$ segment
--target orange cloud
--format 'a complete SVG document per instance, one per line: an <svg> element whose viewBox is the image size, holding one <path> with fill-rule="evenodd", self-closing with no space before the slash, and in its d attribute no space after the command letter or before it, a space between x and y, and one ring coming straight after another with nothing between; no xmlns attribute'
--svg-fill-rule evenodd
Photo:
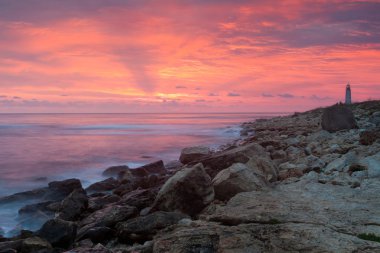
<svg viewBox="0 0 380 253"><path fill-rule="evenodd" d="M308 4L301 1L266 2L236 1L205 2L191 1L186 3L172 0L163 5L158 2L127 4L104 5L96 3L90 11L80 6L59 3L64 11L53 16L35 16L28 12L23 19L13 19L16 15L0 17L0 95L10 97L18 96L28 100L46 101L48 103L34 103L35 111L75 111L74 105L80 103L83 111L102 111L106 108L111 111L199 111L199 107L204 111L292 111L327 105L342 100L345 83L351 80L354 101L380 98L380 73L378 67L380 60L380 20L374 10L380 5L372 2L353 2L349 3L318 1ZM24 103L16 99L0 108L4 111L25 111ZM33 110L33 104L27 102L28 110Z"/></svg>

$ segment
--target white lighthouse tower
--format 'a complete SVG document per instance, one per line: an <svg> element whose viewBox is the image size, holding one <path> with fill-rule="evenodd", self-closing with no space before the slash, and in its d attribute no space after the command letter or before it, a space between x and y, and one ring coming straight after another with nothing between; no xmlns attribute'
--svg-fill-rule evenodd
<svg viewBox="0 0 380 253"><path fill-rule="evenodd" d="M351 91L350 84L349 81L346 87L345 103L346 104L351 104Z"/></svg>

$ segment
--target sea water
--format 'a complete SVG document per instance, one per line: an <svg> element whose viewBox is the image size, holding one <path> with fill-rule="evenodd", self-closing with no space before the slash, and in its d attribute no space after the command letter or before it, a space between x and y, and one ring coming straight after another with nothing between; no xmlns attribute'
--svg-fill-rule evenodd
<svg viewBox="0 0 380 253"><path fill-rule="evenodd" d="M178 159L182 148L197 145L203 145L215 148L239 137L240 123L254 120L258 118L268 118L279 114L257 113L215 113L211 114L0 114L0 197L18 192L46 186L50 181L71 178L80 178L84 187L103 179L101 172L109 166L126 164L132 168L161 159L165 162ZM0 206L0 229L9 230L16 224L17 210L26 203L16 203L16 205L4 207Z"/></svg>

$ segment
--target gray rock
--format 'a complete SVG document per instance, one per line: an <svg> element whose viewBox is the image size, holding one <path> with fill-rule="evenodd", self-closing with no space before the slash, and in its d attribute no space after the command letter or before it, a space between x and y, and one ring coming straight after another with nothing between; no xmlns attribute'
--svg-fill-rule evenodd
<svg viewBox="0 0 380 253"><path fill-rule="evenodd" d="M189 147L182 149L181 154L179 159L181 163L186 164L191 162L195 162L208 156L211 154L210 150L208 147L200 146L197 146L193 147Z"/></svg>
<svg viewBox="0 0 380 253"><path fill-rule="evenodd" d="M124 172L130 168L126 165L121 165L119 166L114 166L110 167L103 171L102 175L106 177L112 177L117 178L119 174Z"/></svg>
<svg viewBox="0 0 380 253"><path fill-rule="evenodd" d="M96 227L104 227L113 228L117 223L128 219L133 217L137 214L137 210L135 207L127 206L113 205L97 211L91 214L84 219L79 223L80 228L78 232L78 237L83 237L87 232L89 230Z"/></svg>
<svg viewBox="0 0 380 253"><path fill-rule="evenodd" d="M37 237L31 237L24 240L23 241L21 247L21 253L25 253L44 252L52 252L52 248L51 244L47 241L41 238Z"/></svg>
<svg viewBox="0 0 380 253"><path fill-rule="evenodd" d="M61 206L59 211L58 218L65 220L72 221L74 221L79 218L82 213L87 209L88 205L88 198L85 191L82 189L77 189L79 190L75 190L61 202Z"/></svg>
<svg viewBox="0 0 380 253"><path fill-rule="evenodd" d="M352 129L358 128L355 118L350 108L344 105L334 105L334 106L326 108L323 113L322 118L322 129L326 130L330 132L336 132L336 131Z"/></svg>
<svg viewBox="0 0 380 253"><path fill-rule="evenodd" d="M152 210L173 211L179 211L191 215L195 215L214 200L214 190L209 176L205 171L201 163L189 168L185 168L179 171L173 176L163 185L158 194L153 206Z"/></svg>
<svg viewBox="0 0 380 253"><path fill-rule="evenodd" d="M73 245L77 232L77 226L75 223L58 219L54 219L47 221L37 233L38 236L46 240L54 247L65 248L65 249L70 247Z"/></svg>
<svg viewBox="0 0 380 253"><path fill-rule="evenodd" d="M104 180L90 185L90 186L85 189L87 193L100 192L105 192L110 191L116 188L120 185L120 182L112 177L109 178Z"/></svg>
<svg viewBox="0 0 380 253"><path fill-rule="evenodd" d="M157 233L157 231L174 224L178 223L181 219L188 218L188 216L180 213L172 212L165 212L159 211L142 217L138 217L127 221L126 222L122 222L117 225L118 236L120 241L137 240L142 241L151 240L153 235Z"/></svg>
<svg viewBox="0 0 380 253"><path fill-rule="evenodd" d="M236 195L237 193L249 191L260 190L266 187L267 183L265 179L260 175L254 174L256 173L245 165L246 164L237 163L224 170L220 171L212 181L214 188L215 194L215 198L222 200L227 200Z"/></svg>
<svg viewBox="0 0 380 253"><path fill-rule="evenodd" d="M338 252L380 252L380 244L362 240L353 235L345 234L328 227L325 227L318 224L311 224L283 223L277 224L273 222L273 224L243 224L235 226L225 226L213 223L201 223L196 227L181 226L177 225L176 228L169 231L161 231L154 239L153 253L176 253L199 252L211 253L216 252L239 252L243 253L276 252L282 253L287 252L310 252L314 253L321 252L333 253Z"/></svg>

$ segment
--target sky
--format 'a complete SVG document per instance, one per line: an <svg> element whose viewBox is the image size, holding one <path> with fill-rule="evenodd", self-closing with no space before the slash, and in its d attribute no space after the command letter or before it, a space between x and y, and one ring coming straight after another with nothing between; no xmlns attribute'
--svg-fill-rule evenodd
<svg viewBox="0 0 380 253"><path fill-rule="evenodd" d="M351 83L353 102L380 98L380 1L320 0L301 1L289 0L155 0L0 0L0 112L174 112L292 112L330 105L343 100L347 82Z"/></svg>

